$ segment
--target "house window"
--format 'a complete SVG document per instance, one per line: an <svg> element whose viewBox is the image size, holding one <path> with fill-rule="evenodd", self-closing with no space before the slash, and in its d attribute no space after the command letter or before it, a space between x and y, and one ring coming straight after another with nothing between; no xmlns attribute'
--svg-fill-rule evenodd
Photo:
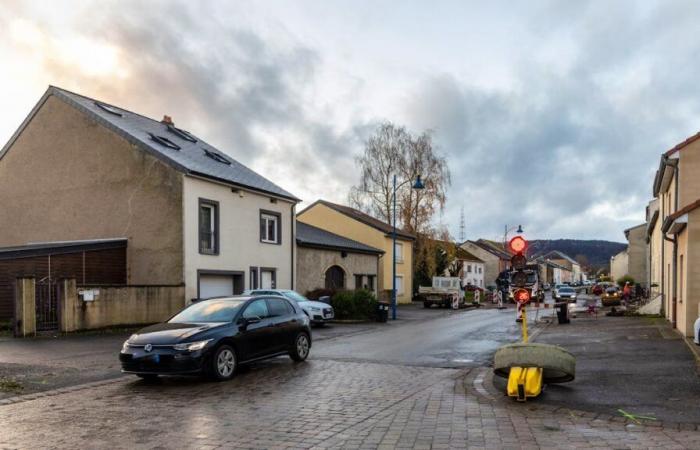
<svg viewBox="0 0 700 450"><path fill-rule="evenodd" d="M211 200L199 199L199 252L203 254L208 254L215 255L219 253L219 203Z"/></svg>
<svg viewBox="0 0 700 450"><path fill-rule="evenodd" d="M281 214L267 211L261 211L260 216L260 241L264 243L281 244Z"/></svg>
<svg viewBox="0 0 700 450"><path fill-rule="evenodd" d="M467 272L470 273L472 272L472 266L473 265L469 264L467 266Z"/></svg>
<svg viewBox="0 0 700 450"><path fill-rule="evenodd" d="M403 295L404 291L403 280L403 276L401 275L397 275L395 279L396 281L396 288L397 296L399 295Z"/></svg>
<svg viewBox="0 0 700 450"><path fill-rule="evenodd" d="M367 289L374 291L375 287L374 288L375 282L375 275L368 275L367 278Z"/></svg>
<svg viewBox="0 0 700 450"><path fill-rule="evenodd" d="M403 244L397 242L396 245L395 249L396 261L399 262L403 262Z"/></svg>
<svg viewBox="0 0 700 450"><path fill-rule="evenodd" d="M355 274L354 276L355 280L355 289L362 289L363 287L363 275L359 274Z"/></svg>

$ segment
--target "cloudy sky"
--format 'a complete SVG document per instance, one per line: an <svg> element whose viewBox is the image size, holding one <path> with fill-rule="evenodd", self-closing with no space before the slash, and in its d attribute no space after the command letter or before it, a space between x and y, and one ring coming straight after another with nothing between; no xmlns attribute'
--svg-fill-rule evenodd
<svg viewBox="0 0 700 450"><path fill-rule="evenodd" d="M506 224L522 223L529 238L598 238L624 241L623 229L643 221L659 154L700 129L700 40L697 36L700 8L698 1L486 1L480 2L315 1L196 2L118 1L82 2L1 2L0 7L0 140L5 143L50 83L157 118L169 113L175 121L305 200L305 205L319 198L343 203L358 174L353 158L362 152L364 140L381 121L390 120L417 132L432 130L439 151L447 157L453 180L445 212L437 220L458 236L460 208L465 208L467 237L497 238Z"/></svg>

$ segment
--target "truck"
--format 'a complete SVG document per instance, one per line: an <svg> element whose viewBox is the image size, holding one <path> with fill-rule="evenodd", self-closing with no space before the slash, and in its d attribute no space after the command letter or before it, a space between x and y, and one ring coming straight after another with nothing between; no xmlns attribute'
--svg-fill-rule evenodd
<svg viewBox="0 0 700 450"><path fill-rule="evenodd" d="M540 284L538 268L536 264L528 264L525 268L524 272L527 276L527 281L524 287L530 291L532 301L542 303L544 302L545 294ZM515 286L512 279L513 272L508 272L508 297L509 301L514 302L513 295L513 291L520 288Z"/></svg>
<svg viewBox="0 0 700 450"><path fill-rule="evenodd" d="M419 297L422 299L424 308L429 308L434 305L455 309L458 309L465 306L465 297L461 285L461 280L457 277L439 277L437 276L432 278L432 286L428 287L422 286L419 287Z"/></svg>

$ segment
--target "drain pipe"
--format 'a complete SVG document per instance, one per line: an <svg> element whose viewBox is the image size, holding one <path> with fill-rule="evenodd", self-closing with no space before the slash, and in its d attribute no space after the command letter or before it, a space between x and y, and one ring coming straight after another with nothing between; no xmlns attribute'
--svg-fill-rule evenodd
<svg viewBox="0 0 700 450"><path fill-rule="evenodd" d="M663 238L667 241L673 243L673 272L672 305L671 312L673 328L677 328L676 318L677 314L677 266L676 268L677 260L677 237L671 238L667 237L665 232Z"/></svg>

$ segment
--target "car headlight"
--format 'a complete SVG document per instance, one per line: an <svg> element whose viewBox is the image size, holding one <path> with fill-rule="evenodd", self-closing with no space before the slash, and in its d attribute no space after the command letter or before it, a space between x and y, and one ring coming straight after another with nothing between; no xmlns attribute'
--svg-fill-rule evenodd
<svg viewBox="0 0 700 450"><path fill-rule="evenodd" d="M321 310L321 308L319 307L311 306L309 309L312 311L316 312L320 312Z"/></svg>
<svg viewBox="0 0 700 450"><path fill-rule="evenodd" d="M187 351L192 352L200 350L204 348L212 339L207 339L209 340L204 340L195 342L175 344L173 348L178 351Z"/></svg>
<svg viewBox="0 0 700 450"><path fill-rule="evenodd" d="M132 334L123 344L122 349L122 353L125 353L128 349L130 346L130 341L134 340L139 335L135 334Z"/></svg>

